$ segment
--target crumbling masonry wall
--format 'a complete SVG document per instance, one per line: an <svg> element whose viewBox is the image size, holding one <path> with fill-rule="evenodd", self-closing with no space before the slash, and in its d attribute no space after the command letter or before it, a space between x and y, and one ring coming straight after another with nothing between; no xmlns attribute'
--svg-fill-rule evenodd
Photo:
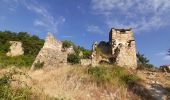
<svg viewBox="0 0 170 100"><path fill-rule="evenodd" d="M67 64L67 57L68 53L72 51L70 47L69 50L70 51L64 50L63 50L62 46L62 42L58 40L56 40L52 34L53 33L48 33L47 38L46 36L45 42L43 47L40 51L35 60L31 68L32 70L35 69L35 64L38 62L42 62L44 63L44 67L56 67Z"/></svg>
<svg viewBox="0 0 170 100"><path fill-rule="evenodd" d="M133 33L131 28L127 29L120 29L112 28L109 34L109 46L106 41L106 43L103 42L103 41L98 44L97 43L93 44L92 62L92 65L96 66L101 60L107 61L112 64L115 64L119 66L124 66L135 69L137 66L136 50L134 36L133 38ZM96 54L95 48L101 49L100 50L100 56L97 57L97 52ZM108 50L109 49L111 50Z"/></svg>
<svg viewBox="0 0 170 100"><path fill-rule="evenodd" d="M109 35L109 42L112 49L113 61L116 64L120 66L125 66L133 68L136 68L137 66L136 52L135 41L133 35L132 29L131 28L129 29L118 29L112 28Z"/></svg>
<svg viewBox="0 0 170 100"><path fill-rule="evenodd" d="M9 53L8 51L6 55L9 56L13 56L11 57L15 56L19 56L24 54L24 51L22 46L22 42L16 41L11 41L9 42L11 46L10 45L10 49Z"/></svg>

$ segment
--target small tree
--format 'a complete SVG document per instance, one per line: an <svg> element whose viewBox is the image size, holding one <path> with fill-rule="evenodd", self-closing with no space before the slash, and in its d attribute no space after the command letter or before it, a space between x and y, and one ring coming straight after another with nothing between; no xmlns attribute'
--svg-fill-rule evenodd
<svg viewBox="0 0 170 100"><path fill-rule="evenodd" d="M138 69L150 69L154 67L153 65L149 63L149 60L143 55L145 54L140 54L138 51L137 56L138 61L137 59L138 66Z"/></svg>
<svg viewBox="0 0 170 100"><path fill-rule="evenodd" d="M149 60L143 55L145 54L140 54L138 51L137 56L137 60L138 58L137 63L140 64L145 64L149 63Z"/></svg>
<svg viewBox="0 0 170 100"><path fill-rule="evenodd" d="M72 42L67 40L63 40L62 43L62 47L65 49L70 47L74 44Z"/></svg>

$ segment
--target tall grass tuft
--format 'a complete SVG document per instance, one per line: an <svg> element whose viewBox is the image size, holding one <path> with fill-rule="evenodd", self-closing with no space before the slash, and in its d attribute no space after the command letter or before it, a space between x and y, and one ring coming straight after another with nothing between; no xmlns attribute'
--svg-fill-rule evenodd
<svg viewBox="0 0 170 100"><path fill-rule="evenodd" d="M96 67L89 67L88 70L88 74L92 76L97 82L98 83L107 83L114 84L125 85L131 82L136 82L140 80L135 74L131 73L128 72L128 70L127 72L125 68L116 66L108 67L103 66L100 66Z"/></svg>

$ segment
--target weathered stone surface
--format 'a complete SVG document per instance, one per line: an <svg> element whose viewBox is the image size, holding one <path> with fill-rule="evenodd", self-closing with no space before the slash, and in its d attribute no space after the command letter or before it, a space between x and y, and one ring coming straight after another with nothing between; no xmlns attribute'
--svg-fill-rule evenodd
<svg viewBox="0 0 170 100"><path fill-rule="evenodd" d="M9 56L13 56L11 57L15 56L19 56L24 54L24 52L22 46L22 42L16 41L10 41L9 43L11 44L10 49L10 51L5 55Z"/></svg>
<svg viewBox="0 0 170 100"><path fill-rule="evenodd" d="M114 61L117 65L122 66L126 66L131 68L135 68L134 69L138 66L137 65L136 50L134 36L133 38L133 33L131 28L129 29L118 29L112 28L110 32L109 42L112 48L112 55L114 55L113 58L115 61Z"/></svg>
<svg viewBox="0 0 170 100"><path fill-rule="evenodd" d="M81 59L80 63L81 61L81 65L86 66L91 65L91 59Z"/></svg>
<svg viewBox="0 0 170 100"><path fill-rule="evenodd" d="M160 69L161 71L170 73L170 65L164 65L160 66Z"/></svg>
<svg viewBox="0 0 170 100"><path fill-rule="evenodd" d="M97 42L94 42L92 46L92 54L91 59L92 57L91 61L92 59L91 64L93 66L97 66L98 65L100 61L100 57L99 52L97 49L97 44L98 46Z"/></svg>
<svg viewBox="0 0 170 100"><path fill-rule="evenodd" d="M67 50L65 51L63 51L62 44L62 42L55 39L53 35L50 33L49 32L47 37L46 37L44 45L42 49L41 49L34 62L31 69L34 69L35 66L34 66L38 61L43 62L44 62L44 67L55 67L59 65L62 65L67 63L67 54L68 54Z"/></svg>
<svg viewBox="0 0 170 100"><path fill-rule="evenodd" d="M73 46L70 47L65 50L67 54L70 54L75 53L74 48L73 50Z"/></svg>
<svg viewBox="0 0 170 100"><path fill-rule="evenodd" d="M109 63L115 64L121 66L127 66L127 67L135 69L137 66L136 50L134 36L133 38L133 33L131 28L129 29L118 29L112 28L109 34L109 42L105 42L103 41L98 44L95 42L92 47L93 52L92 55L92 65L95 66L103 59L109 59L107 60L111 62ZM99 49L99 54L94 50Z"/></svg>

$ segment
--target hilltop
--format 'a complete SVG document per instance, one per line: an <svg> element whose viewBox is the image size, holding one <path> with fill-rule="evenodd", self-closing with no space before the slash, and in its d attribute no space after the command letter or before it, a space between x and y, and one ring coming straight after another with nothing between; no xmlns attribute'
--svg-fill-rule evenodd
<svg viewBox="0 0 170 100"><path fill-rule="evenodd" d="M94 43L92 50L88 50L80 46L78 46L72 42L67 40L62 41L55 39L51 33L48 34L45 40L41 39L36 36L32 36L25 32L20 32L18 33L6 31L0 33L0 99L7 99L31 100L66 100L80 100L125 100L125 99L132 100L165 100L170 98L170 73L164 73L159 70L154 68L149 62L149 60L139 53L137 53L137 56L133 57L136 53L134 40L132 35L128 36L128 38L122 39L112 38L109 42L114 44L109 44L106 42L102 42L98 44ZM124 30L122 29L117 31L125 32L124 35L128 30ZM109 52L104 52L107 48ZM116 59L107 60L111 58L115 58ZM138 57L138 61L134 62ZM114 35L114 32L109 33ZM111 45L114 48L110 49ZM133 65L138 64L138 67ZM122 35L118 37L125 37ZM129 52L133 54L128 55ZM116 34L111 37L117 36ZM128 62L132 60L131 57L133 62ZM95 61L93 64L93 60Z"/></svg>

